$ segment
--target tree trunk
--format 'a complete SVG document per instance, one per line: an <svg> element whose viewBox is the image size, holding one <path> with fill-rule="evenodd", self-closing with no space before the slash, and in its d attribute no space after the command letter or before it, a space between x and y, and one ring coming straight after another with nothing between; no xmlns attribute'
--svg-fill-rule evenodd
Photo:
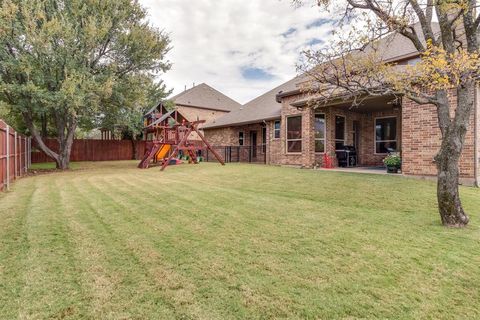
<svg viewBox="0 0 480 320"><path fill-rule="evenodd" d="M59 143L59 149L58 153L49 148L45 143L41 135L38 131L31 115L28 111L22 114L24 119L28 127L30 132L36 143L38 148L55 161L57 169L65 170L69 168L69 164L72 144L73 144L74 133L76 128L76 119L71 120L68 124L64 121L57 121L57 140Z"/></svg>
<svg viewBox="0 0 480 320"><path fill-rule="evenodd" d="M474 104L474 97L475 83L471 82L459 86L457 89L457 106L455 109L455 116L450 119L450 105L446 94L436 95L441 101L438 112L439 122L442 134L442 142L440 150L435 158L438 172L437 193L438 207L441 219L443 225L451 227L463 227L468 224L469 218L462 206L459 191L459 162L462 151Z"/></svg>
<svg viewBox="0 0 480 320"><path fill-rule="evenodd" d="M459 191L459 155L448 154L451 149L451 142L445 142L436 158L438 171L437 192L438 207L442 223L444 226L455 227L463 227L467 225L469 221L469 219L462 206Z"/></svg>
<svg viewBox="0 0 480 320"><path fill-rule="evenodd" d="M137 151L138 147L137 142L135 138L135 135L133 135L131 140L132 146L132 160L137 160Z"/></svg>
<svg viewBox="0 0 480 320"><path fill-rule="evenodd" d="M60 146L58 157L56 160L56 168L62 170L69 169L70 158L72 146L73 144L74 134L76 127L76 121L72 119L66 126L66 135L62 134L58 135L63 139L59 139L59 148ZM65 130L61 131L65 133Z"/></svg>

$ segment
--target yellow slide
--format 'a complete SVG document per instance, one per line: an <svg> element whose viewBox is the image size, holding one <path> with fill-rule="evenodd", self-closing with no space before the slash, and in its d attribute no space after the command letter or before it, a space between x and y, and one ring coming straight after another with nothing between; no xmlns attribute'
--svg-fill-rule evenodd
<svg viewBox="0 0 480 320"><path fill-rule="evenodd" d="M171 145L169 144L164 144L158 152L156 156L157 161L159 161L165 158L167 154L170 150L171 149Z"/></svg>

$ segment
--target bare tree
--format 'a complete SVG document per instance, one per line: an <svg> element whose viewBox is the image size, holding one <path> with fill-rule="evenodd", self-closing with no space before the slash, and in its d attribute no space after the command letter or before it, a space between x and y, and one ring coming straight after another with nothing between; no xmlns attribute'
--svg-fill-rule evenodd
<svg viewBox="0 0 480 320"><path fill-rule="evenodd" d="M342 97L353 101L353 105L359 105L364 97L388 95L403 96L421 105L432 104L436 106L442 140L440 149L435 158L438 171L438 185L437 189L438 207L442 222L445 226L462 227L468 224L469 218L462 206L459 193L459 162L471 116L474 109L474 94L478 79L480 67L479 58L479 32L480 18L476 12L478 5L476 0L346 0L341 2L330 0L317 0L315 4L326 10L333 10L340 13L339 24L345 32L336 32L333 41L321 50L305 52L300 69L310 76L304 87L312 97L310 106L326 103L334 97ZM384 60L381 53L388 44L389 40L398 35L408 38L419 53L422 60L413 66L403 66ZM297 4L305 4L305 1L293 1ZM452 97L456 98L456 103L452 104Z"/></svg>

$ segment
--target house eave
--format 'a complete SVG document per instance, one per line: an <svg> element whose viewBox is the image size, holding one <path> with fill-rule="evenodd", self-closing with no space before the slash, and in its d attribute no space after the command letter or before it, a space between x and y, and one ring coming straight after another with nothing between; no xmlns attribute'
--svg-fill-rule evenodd
<svg viewBox="0 0 480 320"><path fill-rule="evenodd" d="M252 124L261 123L265 121L271 121L280 119L282 117L279 115L277 116L264 118L246 121L240 122L230 123L226 124L216 125L215 124L200 128L203 130L215 129L222 128L231 127L235 127Z"/></svg>

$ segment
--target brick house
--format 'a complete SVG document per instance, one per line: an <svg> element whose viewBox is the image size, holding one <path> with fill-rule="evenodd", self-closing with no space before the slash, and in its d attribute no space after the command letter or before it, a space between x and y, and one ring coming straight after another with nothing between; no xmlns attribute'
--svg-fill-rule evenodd
<svg viewBox="0 0 480 320"><path fill-rule="evenodd" d="M388 152L394 150L402 155L402 171L403 175L432 176L436 175L436 167L434 157L440 147L441 136L437 121L436 108L432 105L421 106L404 97L399 101L390 96L368 98L358 107L353 108L351 101L338 100L316 108L304 108L309 100L300 88L306 76L298 76L246 104L241 108L209 122L203 127L206 137L214 146L249 146L257 151L256 155L264 155L264 162L273 165L292 165L310 168L323 165L324 153L335 158L335 150L344 145L350 145L356 148L359 166L380 166ZM475 99L476 103L471 119L460 164L461 177L464 183L472 183L479 180L480 139L480 91L478 88ZM385 61L402 65L417 63L419 55L409 40L395 33L389 38L381 52ZM455 103L455 96L451 95L453 107Z"/></svg>

